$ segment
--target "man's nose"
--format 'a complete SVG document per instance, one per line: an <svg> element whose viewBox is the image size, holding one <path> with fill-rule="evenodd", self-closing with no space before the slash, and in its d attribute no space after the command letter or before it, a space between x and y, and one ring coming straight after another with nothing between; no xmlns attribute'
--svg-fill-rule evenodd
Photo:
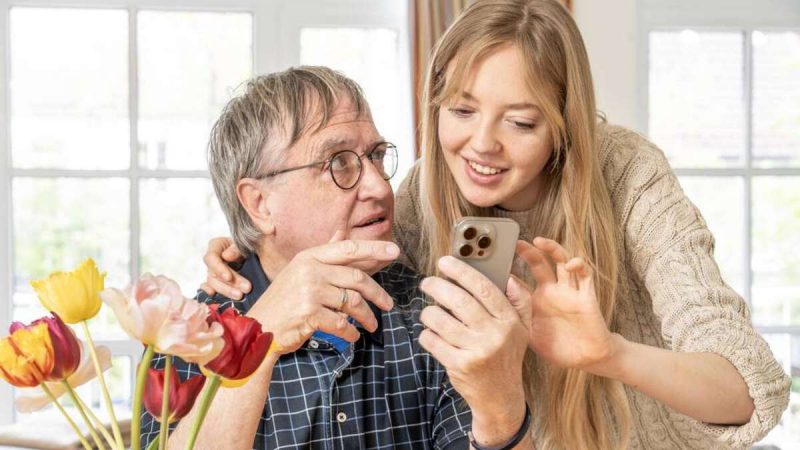
<svg viewBox="0 0 800 450"><path fill-rule="evenodd" d="M359 199L382 198L388 195L392 195L392 190L388 180L384 179L384 175L373 162L366 158L362 159L363 165L363 173L358 187Z"/></svg>

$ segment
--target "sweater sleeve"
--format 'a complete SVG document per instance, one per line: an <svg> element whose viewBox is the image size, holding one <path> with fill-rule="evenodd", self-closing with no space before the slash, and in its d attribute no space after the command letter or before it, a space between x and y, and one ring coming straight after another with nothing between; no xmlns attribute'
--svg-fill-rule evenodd
<svg viewBox="0 0 800 450"><path fill-rule="evenodd" d="M748 447L762 438L778 423L787 405L791 381L774 357L768 345L751 324L749 310L742 297L724 282L713 256L714 239L699 211L684 194L663 153L643 139L639 139L639 148L629 163L634 165L636 173L630 180L629 210L624 225L627 259L637 278L651 296L654 312L661 322L661 331L667 347L680 352L712 352L729 360L744 379L755 405L754 413L748 422L740 426L721 426L692 421L693 425L722 444L737 448Z"/></svg>
<svg viewBox="0 0 800 450"><path fill-rule="evenodd" d="M401 184L395 197L395 203L393 229L393 236L401 251L400 262L414 269L419 273L423 273L422 267L426 256L421 240L421 213L419 207L419 162L417 162Z"/></svg>

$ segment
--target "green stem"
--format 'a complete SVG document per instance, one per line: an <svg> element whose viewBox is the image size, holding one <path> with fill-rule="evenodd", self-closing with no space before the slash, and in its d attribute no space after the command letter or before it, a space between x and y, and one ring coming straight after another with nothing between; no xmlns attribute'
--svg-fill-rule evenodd
<svg viewBox="0 0 800 450"><path fill-rule="evenodd" d="M221 384L221 378L215 375L208 378L202 394L200 406L194 419L185 450L192 450L203 422L213 400Z"/></svg>
<svg viewBox="0 0 800 450"><path fill-rule="evenodd" d="M124 448L124 442L122 438L120 430L114 411L112 402L105 381L102 368L101 368L99 360L88 326L87 321L83 320L81 324L85 333L88 345L104 400L105 406L109 415L116 444L118 448Z"/></svg>
<svg viewBox="0 0 800 450"><path fill-rule="evenodd" d="M172 357L168 355L165 357L164 380L162 398L161 423L160 434L159 450L166 450L166 446L169 430L169 393L172 364Z"/></svg>
<svg viewBox="0 0 800 450"><path fill-rule="evenodd" d="M110 448L116 448L115 443L113 438L106 428L102 421L95 415L91 408L86 405L80 397L76 395L76 398L80 405L87 413L94 423L97 429L101 432Z"/></svg>
<svg viewBox="0 0 800 450"><path fill-rule="evenodd" d="M59 410L66 419L73 429L78 436L81 443L86 450L92 450L91 446L85 438L83 434L75 423L55 397L43 382L40 386L48 397L52 402Z"/></svg>
<svg viewBox="0 0 800 450"><path fill-rule="evenodd" d="M131 427L131 450L140 450L140 426L142 411L143 394L148 372L154 353L154 346L148 345L138 367L132 408Z"/></svg>
<svg viewBox="0 0 800 450"><path fill-rule="evenodd" d="M102 442L93 425L82 406L82 402L78 400L77 395L66 380L62 380L62 384L65 388L67 393L76 407L87 426L90 434L98 449L105 450L105 446Z"/></svg>

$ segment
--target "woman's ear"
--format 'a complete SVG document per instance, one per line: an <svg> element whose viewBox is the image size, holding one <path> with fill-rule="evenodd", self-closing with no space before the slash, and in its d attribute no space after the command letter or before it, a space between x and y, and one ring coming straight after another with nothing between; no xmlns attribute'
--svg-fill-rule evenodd
<svg viewBox="0 0 800 450"><path fill-rule="evenodd" d="M269 192L264 189L261 181L251 178L245 178L238 181L236 187L236 192L238 200L245 210L253 223L264 235L269 235L275 233L275 225L267 201Z"/></svg>

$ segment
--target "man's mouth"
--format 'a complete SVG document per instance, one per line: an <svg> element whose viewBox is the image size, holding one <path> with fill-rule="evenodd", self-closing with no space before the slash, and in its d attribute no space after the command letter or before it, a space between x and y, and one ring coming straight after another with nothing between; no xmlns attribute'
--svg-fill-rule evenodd
<svg viewBox="0 0 800 450"><path fill-rule="evenodd" d="M384 215L381 215L373 217L367 219L356 225L355 224L355 228L361 228L370 226L382 223L386 220L386 216Z"/></svg>

